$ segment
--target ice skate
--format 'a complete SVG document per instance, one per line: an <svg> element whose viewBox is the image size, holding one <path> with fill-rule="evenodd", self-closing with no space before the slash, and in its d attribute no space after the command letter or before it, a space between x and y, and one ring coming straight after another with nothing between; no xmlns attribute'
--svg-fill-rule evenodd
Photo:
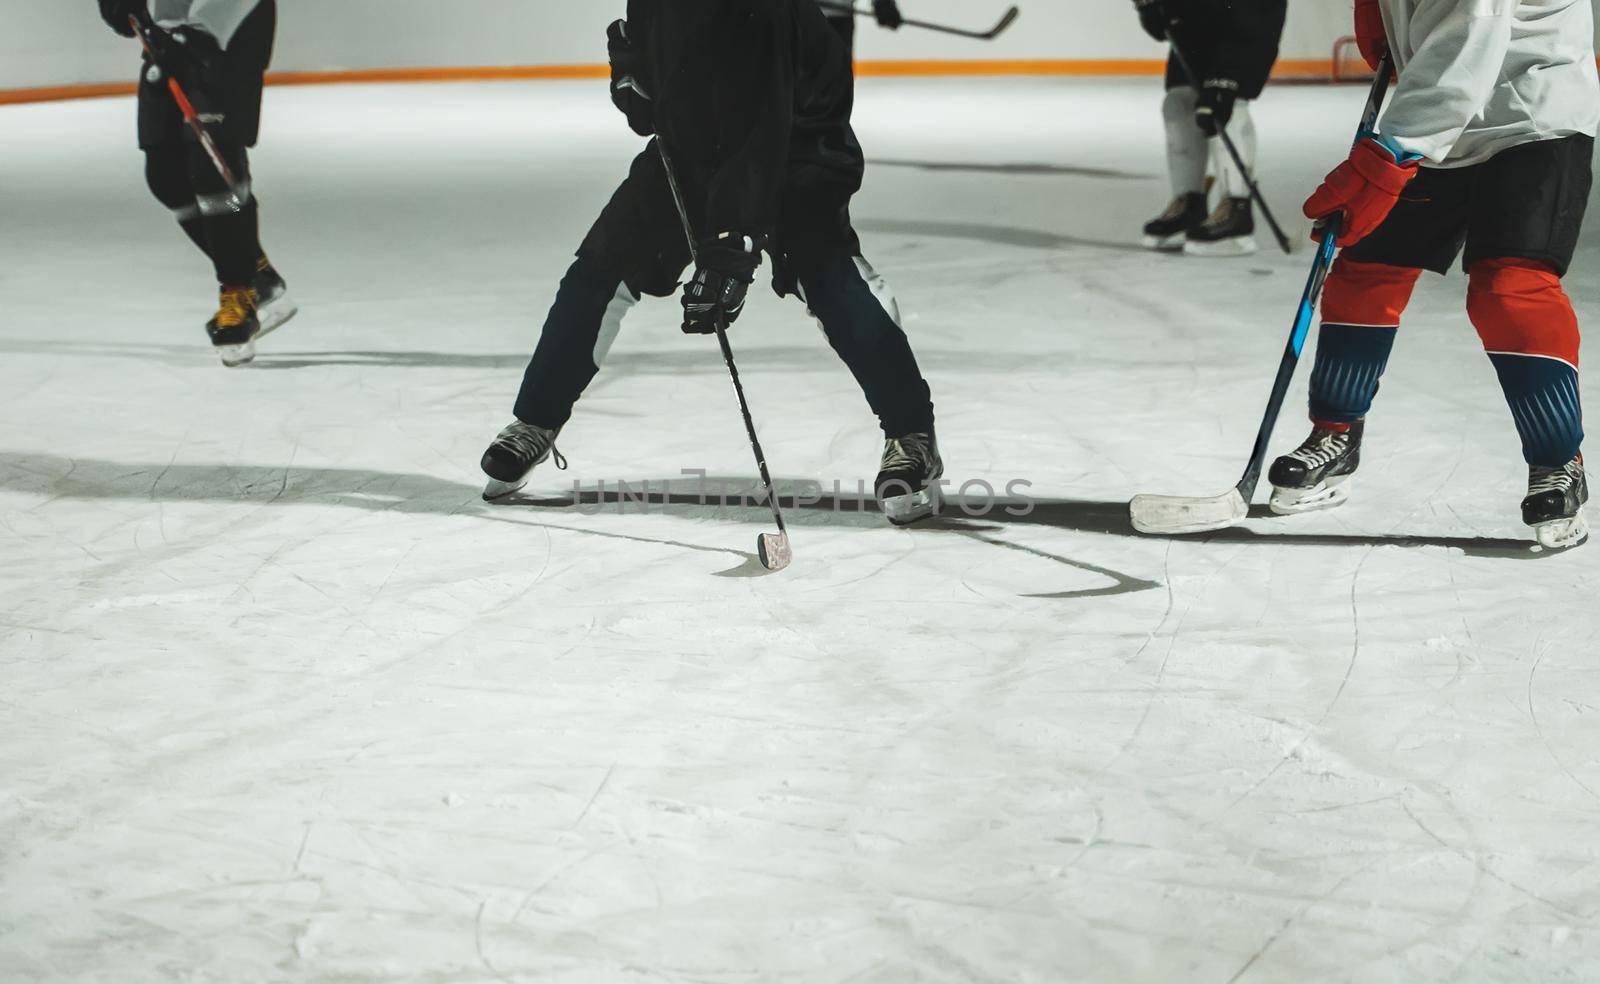
<svg viewBox="0 0 1600 984"><path fill-rule="evenodd" d="M934 482L943 476L943 464L938 452L936 439L933 433L912 433L886 441L879 472L874 486L885 516L893 525L904 526L928 517L936 510Z"/></svg>
<svg viewBox="0 0 1600 984"><path fill-rule="evenodd" d="M1254 235L1253 208L1250 198L1228 197L1197 227L1188 233L1183 248L1186 255L1209 257L1238 257L1256 254L1258 248Z"/></svg>
<svg viewBox="0 0 1600 984"><path fill-rule="evenodd" d="M1269 480L1274 488L1269 508L1278 515L1290 515L1335 508L1349 499L1353 475L1359 466L1364 421L1357 421L1344 430L1318 425L1296 450L1277 459L1270 469Z"/></svg>
<svg viewBox="0 0 1600 984"><path fill-rule="evenodd" d="M260 331L256 307L255 291L251 288L226 286L221 289L218 313L207 323L207 331L213 346L224 365L231 368L247 364L255 358L255 340Z"/></svg>
<svg viewBox="0 0 1600 984"><path fill-rule="evenodd" d="M252 285L257 296L256 307L260 327L256 338L264 337L283 325L297 314L298 308L289 296L286 281L263 255L257 263L257 273Z"/></svg>
<svg viewBox="0 0 1600 984"><path fill-rule="evenodd" d="M1534 528L1539 543L1547 549L1556 550L1572 548L1583 544L1588 538L1590 531L1582 510L1589 497L1582 454L1563 467L1557 468L1530 466L1528 493L1521 506L1524 522Z"/></svg>
<svg viewBox="0 0 1600 984"><path fill-rule="evenodd" d="M560 429L553 430L517 421L503 429L481 458L481 469L490 478L483 493L484 500L493 501L512 495L524 487L532 470L553 456L559 469L566 469L566 462L554 445Z"/></svg>
<svg viewBox="0 0 1600 984"><path fill-rule="evenodd" d="M1165 211L1143 227L1143 247L1159 251L1175 251L1183 249L1188 234L1199 227L1206 220L1206 195L1202 193L1188 193L1175 197Z"/></svg>

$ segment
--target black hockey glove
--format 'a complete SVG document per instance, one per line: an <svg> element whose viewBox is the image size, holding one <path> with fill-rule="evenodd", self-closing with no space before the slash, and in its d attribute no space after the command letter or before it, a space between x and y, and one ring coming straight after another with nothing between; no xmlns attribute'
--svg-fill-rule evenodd
<svg viewBox="0 0 1600 984"><path fill-rule="evenodd" d="M878 24L886 29L897 30L903 25L903 17L898 6L897 0L874 0L874 14Z"/></svg>
<svg viewBox="0 0 1600 984"><path fill-rule="evenodd" d="M102 19L118 34L127 38L135 37L136 33L130 24L130 17L142 14L145 9L143 0L98 0Z"/></svg>
<svg viewBox="0 0 1600 984"><path fill-rule="evenodd" d="M146 78L153 83L166 78L176 78L189 87L208 88L215 84L223 53L219 42L209 33L190 26L168 31L158 26L145 24L144 28L150 49L146 59L157 67L158 73L147 73ZM200 99L203 93L191 91L191 98Z"/></svg>
<svg viewBox="0 0 1600 984"><path fill-rule="evenodd" d="M1169 17L1164 0L1134 0L1143 29L1156 41L1168 41Z"/></svg>
<svg viewBox="0 0 1600 984"><path fill-rule="evenodd" d="M684 309L683 332L687 334L714 334L719 323L724 327L732 326L742 312L748 292L761 258L761 244L753 238L735 233L724 233L714 239L703 241L698 248L698 263L693 278L685 287L682 302Z"/></svg>
<svg viewBox="0 0 1600 984"><path fill-rule="evenodd" d="M1239 84L1236 80L1225 78L1213 78L1205 81L1200 92L1196 113L1196 122L1200 129L1209 136L1216 136L1230 122L1238 96Z"/></svg>
<svg viewBox="0 0 1600 984"><path fill-rule="evenodd" d="M644 58L632 44L627 32L627 21L619 19L611 24L607 31L611 78L611 98L614 104L625 116L631 129L641 137L654 135L654 103L642 80L644 73Z"/></svg>

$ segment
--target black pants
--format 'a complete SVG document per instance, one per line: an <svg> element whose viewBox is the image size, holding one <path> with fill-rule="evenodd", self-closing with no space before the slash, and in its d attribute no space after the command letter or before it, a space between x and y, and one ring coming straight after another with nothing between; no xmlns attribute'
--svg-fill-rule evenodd
<svg viewBox="0 0 1600 984"><path fill-rule="evenodd" d="M520 421L555 429L567 423L579 398L597 373L628 309L645 294L672 296L689 261L687 245L654 143L638 159L584 242L557 293L514 407ZM797 192L790 197L774 251L775 285L781 294L796 293L804 300L832 346L854 376L887 436L932 431L934 416L931 396L885 287L862 258L844 206L830 208Z"/></svg>
<svg viewBox="0 0 1600 984"><path fill-rule="evenodd" d="M186 234L211 260L219 284L245 287L252 282L262 255L258 232L258 205L251 186L248 150L258 139L264 76L272 55L276 16L275 0L264 0L240 27L225 53L210 38L196 37L190 44L202 56L180 61L175 76L241 187L236 198L202 146L189 130L160 71L145 63L138 95L138 136L146 157L146 180L155 198L171 209Z"/></svg>

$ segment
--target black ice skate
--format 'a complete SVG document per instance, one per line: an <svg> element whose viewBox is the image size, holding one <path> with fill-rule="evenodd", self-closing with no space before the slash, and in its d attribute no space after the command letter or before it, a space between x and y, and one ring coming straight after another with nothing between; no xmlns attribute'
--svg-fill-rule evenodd
<svg viewBox="0 0 1600 984"><path fill-rule="evenodd" d="M1247 256L1256 253L1258 248L1254 235L1253 208L1250 198L1226 197L1219 205L1198 227L1189 232L1183 248L1186 255L1212 257L1230 257Z"/></svg>
<svg viewBox="0 0 1600 984"><path fill-rule="evenodd" d="M247 287L223 287L220 294L218 313L206 325L213 347L226 367L237 367L251 362L255 356L255 341L260 329L256 308L255 291Z"/></svg>
<svg viewBox="0 0 1600 984"><path fill-rule="evenodd" d="M493 501L511 495L525 486L532 469L554 456L558 469L566 469L566 462L554 445L560 429L552 430L517 421L503 429L481 458L481 469L490 478L482 497L487 501Z"/></svg>
<svg viewBox="0 0 1600 984"><path fill-rule="evenodd" d="M1582 454L1561 468L1530 466L1528 496L1521 502L1524 522L1535 529L1539 543L1547 549L1564 549L1579 546L1588 539L1589 529L1582 508L1589 498Z"/></svg>
<svg viewBox="0 0 1600 984"><path fill-rule="evenodd" d="M1173 251L1182 249L1189 233L1199 227L1206 220L1206 195L1202 193L1189 193L1177 196L1163 213L1145 225L1143 243L1146 248L1161 251Z"/></svg>
<svg viewBox="0 0 1600 984"><path fill-rule="evenodd" d="M1294 451L1277 459L1270 469L1269 480L1274 487L1270 505L1273 512L1284 516L1338 507L1349 498L1352 477L1359 466L1364 421L1355 421L1346 431L1317 425L1306 440Z"/></svg>
<svg viewBox="0 0 1600 984"><path fill-rule="evenodd" d="M260 327L257 338L264 337L283 325L297 314L298 308L289 296L286 281L263 255L257 263L257 273L252 284L257 296L256 308Z"/></svg>
<svg viewBox="0 0 1600 984"><path fill-rule="evenodd" d="M912 433L886 441L878 475L874 487L886 518L894 525L905 526L932 515L936 507L932 484L943 476L943 464L938 452L936 438L932 433Z"/></svg>

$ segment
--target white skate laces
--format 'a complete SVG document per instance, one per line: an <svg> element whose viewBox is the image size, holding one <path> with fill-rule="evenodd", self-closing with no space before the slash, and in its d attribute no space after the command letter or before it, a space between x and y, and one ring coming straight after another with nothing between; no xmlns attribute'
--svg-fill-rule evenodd
<svg viewBox="0 0 1600 984"><path fill-rule="evenodd" d="M926 434L912 434L899 438L891 438L887 441L880 468L883 472L893 472L928 468L931 463L931 437Z"/></svg>
<svg viewBox="0 0 1600 984"><path fill-rule="evenodd" d="M1581 458L1576 458L1563 466L1555 468L1543 466L1530 466L1528 495L1531 497L1550 492L1565 494L1576 487L1583 475L1583 466Z"/></svg>
<svg viewBox="0 0 1600 984"><path fill-rule="evenodd" d="M567 462L555 445L556 431L519 422L505 428L498 436L498 442L512 449L521 457L537 465L552 456L559 470L567 470Z"/></svg>
<svg viewBox="0 0 1600 984"><path fill-rule="evenodd" d="M1349 431L1319 430L1315 431L1302 445L1286 456L1305 464L1308 471L1323 467L1349 452L1351 442Z"/></svg>

